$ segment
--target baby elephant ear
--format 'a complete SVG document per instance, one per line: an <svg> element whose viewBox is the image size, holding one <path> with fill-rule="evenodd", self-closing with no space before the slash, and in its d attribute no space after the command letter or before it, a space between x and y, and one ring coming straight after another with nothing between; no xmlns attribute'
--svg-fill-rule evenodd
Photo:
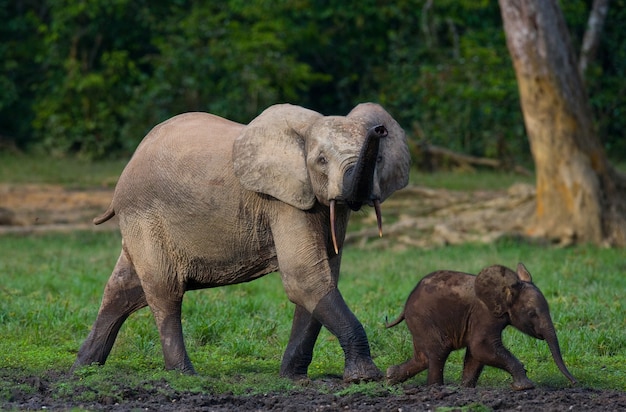
<svg viewBox="0 0 626 412"><path fill-rule="evenodd" d="M493 314L497 317L504 315L508 310L517 297L520 284L520 279L516 273L509 268L499 265L493 265L484 269L476 276L475 283L475 292L478 298L483 301Z"/></svg>
<svg viewBox="0 0 626 412"><path fill-rule="evenodd" d="M530 273L527 269L523 263L519 262L517 268L517 273L521 281L532 283L532 278Z"/></svg>
<svg viewBox="0 0 626 412"><path fill-rule="evenodd" d="M316 199L308 176L304 148L306 131L314 121L322 117L319 113L301 107L288 104L280 104L268 108L245 127L240 135L236 138L233 149L233 162L235 175L239 178L243 187L249 190L269 195L300 209L307 210L313 207Z"/></svg>

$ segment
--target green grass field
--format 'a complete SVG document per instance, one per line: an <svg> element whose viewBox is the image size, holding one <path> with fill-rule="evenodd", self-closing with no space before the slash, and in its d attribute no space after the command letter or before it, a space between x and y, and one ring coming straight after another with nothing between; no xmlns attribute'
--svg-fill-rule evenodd
<svg viewBox="0 0 626 412"><path fill-rule="evenodd" d="M7 399L19 378L53 373L58 376L54 390L61 396L76 385L85 385L82 395L85 400L108 391L115 393L115 380L121 377L137 386L164 379L174 388L191 391L257 393L294 388L291 382L277 377L280 361L289 335L293 305L286 299L278 274L272 274L251 283L215 289L190 292L185 296L183 322L187 348L198 374L191 377L164 371L159 339L150 311L144 308L126 321L105 367L86 367L77 373L78 380L67 373L96 316L102 291L119 253L119 233L82 231L65 234L0 235L0 401ZM404 323L390 330L384 327L385 320L399 314L409 293L421 277L436 269L451 269L476 273L483 267L497 262L514 268L518 261L524 262L549 301L565 361L572 373L584 387L626 390L626 263L623 250L591 247L552 248L506 239L493 245L471 244L433 249L366 250L350 247L345 250L340 288L348 304L363 324L369 337L375 363L382 369L405 360L411 355L411 338ZM538 386L563 388L569 384L553 363L546 344L510 328L505 331L505 344L525 364L529 376ZM343 354L335 337L323 330L318 340L309 373L313 379L343 373ZM81 172L75 170L74 181L51 179L47 182L82 186L114 181L121 165L101 165L87 181L81 180ZM480 386L507 387L512 380L508 373L487 367L479 382ZM460 383L462 355L461 351L453 354L446 367L446 383ZM353 386L356 390L381 392L396 390L382 383ZM489 185L506 187L509 182L492 175ZM454 186L455 176L450 175L436 185ZM424 384L427 376L422 373L409 382ZM0 181L13 181L4 169ZM87 166L78 166L84 175ZM25 176L20 182L34 180Z"/></svg>

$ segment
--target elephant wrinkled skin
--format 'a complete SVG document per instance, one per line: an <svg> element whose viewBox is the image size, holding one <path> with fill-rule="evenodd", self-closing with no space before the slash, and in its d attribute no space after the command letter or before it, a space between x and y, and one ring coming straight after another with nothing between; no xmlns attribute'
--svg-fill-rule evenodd
<svg viewBox="0 0 626 412"><path fill-rule="evenodd" d="M407 185L410 159L404 131L379 104L365 103L356 107L346 116L325 116L302 107L285 104L270 107L246 126L206 113L188 113L174 117L156 126L142 141L120 177L109 209L93 222L99 224L117 214L123 241L120 257L106 286L98 316L72 367L105 362L124 320L136 310L149 305L159 330L166 368L195 373L184 344L181 322L181 306L184 293L189 290L247 282L279 270L287 297L296 305L290 339L284 354L280 372L282 376L297 379L306 378L315 342L323 325L336 335L345 355L344 380L351 381L378 379L382 375L372 361L367 337L363 327L347 306L337 287L343 242L350 211L369 205L377 208L389 195Z"/></svg>
<svg viewBox="0 0 626 412"><path fill-rule="evenodd" d="M503 266L495 265L485 268L476 276L460 272L442 270L431 273L422 279L408 297L404 310L396 320L388 324L388 328L396 325L405 320L413 338L414 353L412 358L402 364L389 367L386 373L387 381L391 383L402 382L424 370L428 370L427 384L443 384L443 372L445 363L451 351L466 348L462 380L464 386L475 387L484 366L489 365L508 371L513 377L512 389L519 390L534 388L534 384L528 378L524 367L504 346L501 339L501 333L507 325L511 325L526 334L538 339L545 340L560 371L575 385L576 380L568 371L562 358L556 333L545 297L533 283L531 275L521 262L517 268L517 273Z"/></svg>

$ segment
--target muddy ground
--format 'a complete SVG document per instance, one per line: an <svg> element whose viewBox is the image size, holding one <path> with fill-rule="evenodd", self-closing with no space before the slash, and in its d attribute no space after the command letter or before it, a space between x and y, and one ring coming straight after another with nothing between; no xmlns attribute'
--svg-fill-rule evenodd
<svg viewBox="0 0 626 412"><path fill-rule="evenodd" d="M396 393L333 395L347 387L339 378L331 377L316 380L292 393L273 393L244 396L201 394L174 390L166 382L154 383L150 389L127 387L121 378L118 397L103 396L88 403L77 401L81 388L76 389L77 393L61 396L52 389L59 376L51 374L24 379L11 394L9 400L0 405L0 410L65 410L76 409L126 411L240 411L428 411L443 408L448 411L460 410L537 411L626 411L626 392L589 389L583 386L552 388L543 387L519 392L480 386L474 389L445 386L428 387L410 383L400 386ZM515 185L505 191L457 192L411 187L397 194L382 206L386 221L384 241L368 242L369 238L378 236L373 214L360 213L355 217L363 222L363 229L352 231L347 238L348 242L363 247L427 247L471 241L490 242L502 236L521 236L534 207L534 189L527 185ZM96 229L89 222L107 208L112 193L110 189L86 190L68 190L58 186L26 185L0 185L0 233L24 233L81 229L115 230L115 223L108 223ZM0 369L0 378L6 382L8 372Z"/></svg>
<svg viewBox="0 0 626 412"><path fill-rule="evenodd" d="M50 389L52 382L59 376L45 376L26 379L22 384L29 389L14 392L10 401L0 406L3 410L11 409L24 410L67 410L77 408L90 410L135 411L290 411L298 412L325 411L434 411L440 408L446 411L591 411L626 411L626 392L594 390L582 387L568 388L538 388L518 392L506 389L496 389L487 387L463 388L452 386L423 386L408 384L401 386L400 394L381 393L377 395L355 394L339 396L333 394L345 388L345 384L338 378L326 378L314 381L306 387L290 393L274 393L239 396L228 394L215 395L176 391L165 382L153 383L151 389L126 387L121 379L117 398L105 396L90 402L82 402L75 400L83 389L77 386L76 393L60 397ZM30 388L36 389L34 395Z"/></svg>

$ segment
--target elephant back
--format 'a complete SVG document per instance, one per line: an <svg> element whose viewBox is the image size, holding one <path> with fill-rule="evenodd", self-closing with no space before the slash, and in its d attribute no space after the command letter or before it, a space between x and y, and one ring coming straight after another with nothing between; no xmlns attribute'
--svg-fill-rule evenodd
<svg viewBox="0 0 626 412"><path fill-rule="evenodd" d="M122 173L116 186L112 204L117 214L129 209L144 209L156 203L161 203L166 206L171 202L173 208L181 206L179 199L185 198L190 202L200 197L206 196L206 190L213 186L226 186L235 182L230 161L234 139L245 126L207 113L194 112L176 116L154 127L142 141Z"/></svg>
<svg viewBox="0 0 626 412"><path fill-rule="evenodd" d="M410 294L405 307L406 316L407 318L414 313L420 313L424 311L428 311L434 313L444 312L452 309L462 312L467 312L472 303L474 292L474 282L475 276L461 272L445 270L441 270L429 274L421 280Z"/></svg>

